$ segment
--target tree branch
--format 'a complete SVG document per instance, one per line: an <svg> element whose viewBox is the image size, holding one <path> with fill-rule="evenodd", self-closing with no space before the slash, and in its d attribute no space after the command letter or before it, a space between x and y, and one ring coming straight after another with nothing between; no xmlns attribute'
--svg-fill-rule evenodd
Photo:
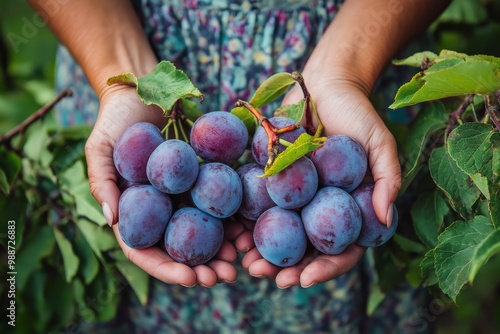
<svg viewBox="0 0 500 334"><path fill-rule="evenodd" d="M42 118L61 100L66 97L73 96L73 91L66 89L60 93L55 99L44 106L31 115L21 123L6 133L0 136L0 144L8 143L17 135L26 131L28 127L38 120Z"/></svg>

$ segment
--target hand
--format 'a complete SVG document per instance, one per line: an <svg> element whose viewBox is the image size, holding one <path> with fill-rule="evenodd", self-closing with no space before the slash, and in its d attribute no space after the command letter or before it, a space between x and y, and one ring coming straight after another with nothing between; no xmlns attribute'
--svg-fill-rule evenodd
<svg viewBox="0 0 500 334"><path fill-rule="evenodd" d="M362 145L367 154L372 179L375 183L373 202L377 216L383 224L392 221L392 213L390 209L397 196L401 182L400 166L397 157L397 149L395 140L369 101L367 92L353 81L328 78L310 81L305 73L305 82L316 105L322 122L325 127L325 135L342 134L350 136ZM260 276L275 277L278 287L285 287L300 284L305 287L337 277L345 273L354 267L364 253L365 249L357 245L351 245L340 255L325 255L318 252L309 252L297 265L287 268L280 268L271 264L262 258L256 249L250 250L243 258L243 267L248 269L251 275ZM283 105L294 103L303 97L299 87L294 87L283 101Z"/></svg>
<svg viewBox="0 0 500 334"><path fill-rule="evenodd" d="M193 286L197 284L205 286L212 286L221 281L233 282L236 278L236 271L232 264L236 259L237 254L233 245L225 240L215 259L204 265L196 266L192 268L183 264L177 263L164 251L157 247L140 250L130 248L121 240L118 230L118 205L120 194L117 184L118 176L112 158L114 144L127 127L137 122L144 121L153 123L160 128L165 124L165 118L157 107L145 106L139 98L134 88L123 86L111 86L101 95L99 115L93 130L85 146L85 152L88 165L89 184L92 194L103 208L104 215L109 225L113 225L113 229L118 242L124 253L130 260L149 274L166 283Z"/></svg>

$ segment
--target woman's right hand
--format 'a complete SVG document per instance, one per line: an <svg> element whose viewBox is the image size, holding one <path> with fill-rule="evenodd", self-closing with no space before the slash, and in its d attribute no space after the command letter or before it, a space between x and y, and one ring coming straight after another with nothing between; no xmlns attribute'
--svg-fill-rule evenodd
<svg viewBox="0 0 500 334"><path fill-rule="evenodd" d="M146 249L133 249L129 247L122 241L118 231L118 206L120 191L117 184L118 176L113 160L113 147L120 135L131 125L138 122L151 122L161 129L166 121L160 109L154 106L146 106L139 98L133 87L113 85L109 87L101 94L99 115L92 132L85 146L85 152L88 165L88 175L91 192L103 209L104 215L108 223L113 229L118 242L126 257L150 275L166 283L188 286L201 285L209 287L214 285L218 282L233 282L236 278L236 271L232 263L236 260L237 254L232 242L225 240L216 258L204 265L199 265L192 268L186 265L176 262L163 250L157 247L153 247Z"/></svg>

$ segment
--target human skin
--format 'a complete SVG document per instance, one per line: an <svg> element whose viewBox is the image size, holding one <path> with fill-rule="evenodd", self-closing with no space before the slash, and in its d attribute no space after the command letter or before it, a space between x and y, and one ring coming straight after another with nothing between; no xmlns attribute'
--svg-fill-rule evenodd
<svg viewBox="0 0 500 334"><path fill-rule="evenodd" d="M160 127L166 122L158 108L142 104L133 88L106 84L107 78L120 73L130 72L140 77L150 72L158 62L129 1L113 0L90 0L70 1L54 5L54 1L28 0L32 7L47 18L47 23L60 41L68 48L85 72L100 101L99 115L85 147L88 166L89 183L92 194L102 207L105 218L112 225L122 250L130 260L154 277L171 284L214 286L219 281L235 281L237 272L232 264L236 259L236 250L247 251L242 264L253 275L275 278L279 287L297 285L308 286L334 278L348 271L358 262L364 251L362 247L352 246L340 255L307 256L297 265L283 269L274 266L262 259L254 247L251 235L252 223L231 224L226 231L226 240L215 259L207 264L192 268L175 262L159 248L140 250L130 249L122 242L117 233L118 203L120 193L112 157L113 145L122 132L130 125L140 121L151 122ZM394 139L369 101L368 96L382 69L399 49L420 32L444 9L450 0L392 1L380 0L349 0L344 4L315 49L302 73L316 104L327 135L337 133L348 135L359 141L368 154L369 164L375 182L374 207L380 222L392 221L390 207L395 200L401 183L401 176ZM295 87L285 98L283 105L299 101L302 92ZM391 10L387 19L376 20L374 15L383 10Z"/></svg>

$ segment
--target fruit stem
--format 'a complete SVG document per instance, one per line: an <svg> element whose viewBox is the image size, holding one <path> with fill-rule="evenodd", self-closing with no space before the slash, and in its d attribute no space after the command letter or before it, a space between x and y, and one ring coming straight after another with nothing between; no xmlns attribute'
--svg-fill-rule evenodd
<svg viewBox="0 0 500 334"><path fill-rule="evenodd" d="M178 120L179 124L179 128L183 138L186 143L189 143L189 138L188 138L183 126L182 121L184 120L180 119Z"/></svg>
<svg viewBox="0 0 500 334"><path fill-rule="evenodd" d="M298 83L302 90L304 97L306 109L305 112L305 125L304 127L308 133L312 134L313 132L315 137L320 137L323 130L323 126L320 119L315 105L310 93L309 92L302 76L297 70L291 73L294 80ZM318 121L318 128L315 130L312 119L313 115L315 116Z"/></svg>
<svg viewBox="0 0 500 334"><path fill-rule="evenodd" d="M259 121L259 125L263 127L268 137L268 160L266 166L271 166L275 159L278 153L278 145L280 140L277 134L282 134L287 132L292 131L300 127L300 124L296 123L282 128L278 128L272 125L270 121L248 102L242 100L238 100L235 104L236 107L244 107Z"/></svg>

